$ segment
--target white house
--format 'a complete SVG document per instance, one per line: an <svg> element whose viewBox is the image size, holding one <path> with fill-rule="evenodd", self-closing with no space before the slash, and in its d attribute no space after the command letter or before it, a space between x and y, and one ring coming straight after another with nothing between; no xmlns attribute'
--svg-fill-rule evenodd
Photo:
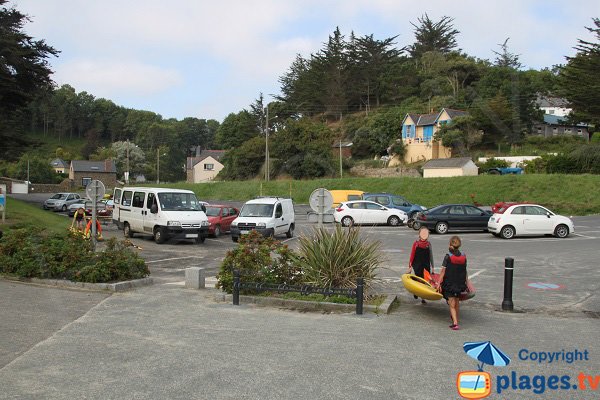
<svg viewBox="0 0 600 400"><path fill-rule="evenodd" d="M568 107L568 103L566 99L555 97L550 97L538 96L536 103L539 109L543 111L545 115L546 114L553 115L559 117L566 117L572 112L572 108Z"/></svg>
<svg viewBox="0 0 600 400"><path fill-rule="evenodd" d="M187 178L186 181L190 183L197 183L212 181L224 167L220 160L226 152L222 150L203 150L195 157L188 157L186 164L186 174Z"/></svg>
<svg viewBox="0 0 600 400"><path fill-rule="evenodd" d="M423 178L438 177L471 176L478 175L478 168L470 158L466 157L462 157L458 158L447 158L430 160L423 165Z"/></svg>

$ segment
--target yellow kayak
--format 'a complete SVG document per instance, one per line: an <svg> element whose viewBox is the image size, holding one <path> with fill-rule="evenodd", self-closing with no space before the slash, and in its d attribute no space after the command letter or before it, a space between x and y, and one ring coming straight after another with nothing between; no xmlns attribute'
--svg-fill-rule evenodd
<svg viewBox="0 0 600 400"><path fill-rule="evenodd" d="M442 294L437 292L435 288L425 280L413 274L403 274L401 278L404 286L409 292L423 299L430 300L438 300L442 299Z"/></svg>

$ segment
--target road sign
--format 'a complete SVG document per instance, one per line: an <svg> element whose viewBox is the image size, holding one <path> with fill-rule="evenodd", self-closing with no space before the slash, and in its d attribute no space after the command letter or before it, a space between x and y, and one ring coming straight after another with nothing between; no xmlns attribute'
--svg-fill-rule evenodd
<svg viewBox="0 0 600 400"><path fill-rule="evenodd" d="M309 201L310 207L317 213L323 213L331 208L333 204L333 198L331 193L327 190L323 188L320 188L313 191L310 196Z"/></svg>
<svg viewBox="0 0 600 400"><path fill-rule="evenodd" d="M86 187L86 197L90 200L97 202L103 198L106 192L105 186L101 181L97 180L92 180Z"/></svg>

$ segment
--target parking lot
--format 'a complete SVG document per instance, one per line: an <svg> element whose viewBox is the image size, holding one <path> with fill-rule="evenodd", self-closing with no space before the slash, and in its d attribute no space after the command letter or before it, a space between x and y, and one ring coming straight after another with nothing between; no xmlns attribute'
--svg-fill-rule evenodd
<svg viewBox="0 0 600 400"><path fill-rule="evenodd" d="M379 240L386 261L379 272L381 283L376 290L400 295L401 305L388 316L308 313L215 302L212 291L183 290L184 269L192 265L205 268L208 276L214 276L226 251L235 246L229 235L207 239L203 245L184 240L158 245L148 236L131 239L148 263L156 284L152 286L117 294L72 291L0 281L0 301L6 306L0 310L0 338L0 378L3 388L0 398L103 399L228 398L267 399L298 398L367 399L414 398L425 399L456 398L456 373L476 368L476 363L461 350L466 341L490 340L513 358L509 368L485 367L492 375L493 389L500 382L496 374L528 376L551 374L570 376L574 383L579 373L596 374L600 365L595 336L600 308L596 263L600 237L600 216L574 217L577 233L565 239L542 237L503 240L486 233L460 233L469 262L468 268L478 294L461 307L461 331L449 331L447 306L442 301L422 305L405 292L398 277L406 271L410 247L418 234L407 227L361 227L365 240ZM540 364L517 359L522 348L539 351L590 350L590 359L579 363ZM515 258L514 313L497 312L502 301L504 257ZM295 248L298 235L309 234L316 224L308 223L304 212L297 212L297 237L281 240ZM430 235L438 268L451 235ZM572 391L566 392L546 392L545 398L597 398L597 391ZM496 398L540 398L530 390L511 389ZM120 237L123 233L108 225L104 235Z"/></svg>
<svg viewBox="0 0 600 400"><path fill-rule="evenodd" d="M600 246L600 216L574 217L577 232L564 240L548 236L519 238L504 240L483 232L452 232L446 235L431 234L430 239L433 246L435 262L438 268L446 252L449 238L456 233L463 239L463 249L468 255L468 270L478 294L469 304L476 307L499 308L503 298L504 266L506 256L513 258L515 266L513 296L515 308L521 311L559 315L574 313L600 314L599 285L597 281L597 250ZM185 268L196 266L203 267L211 283L226 252L236 246L227 233L218 238L207 238L204 244L196 244L190 240L173 241L160 245L155 244L150 236L135 237L131 241L142 249L138 252L146 259L157 285L183 286ZM379 292L397 294L409 304L413 303L400 282L400 276L406 272L411 245L418 233L408 227L362 226L361 233L365 239L379 241L385 261L379 272L380 284L376 285ZM288 239L284 236L277 238L292 248L296 248L298 236L310 234L317 224L308 222L305 214L297 213L296 218L297 227L295 238ZM105 235L121 235L114 226L105 230ZM333 224L325 224L326 229L331 229Z"/></svg>

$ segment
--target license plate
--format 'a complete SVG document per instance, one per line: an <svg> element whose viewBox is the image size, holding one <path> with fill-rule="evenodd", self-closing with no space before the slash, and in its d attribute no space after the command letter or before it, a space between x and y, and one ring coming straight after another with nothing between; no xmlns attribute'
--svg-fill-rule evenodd
<svg viewBox="0 0 600 400"><path fill-rule="evenodd" d="M248 234L249 232L250 231L243 230L239 232L241 233L239 234Z"/></svg>
<svg viewBox="0 0 600 400"><path fill-rule="evenodd" d="M197 238L198 236L198 234L186 234L185 237L188 238Z"/></svg>

